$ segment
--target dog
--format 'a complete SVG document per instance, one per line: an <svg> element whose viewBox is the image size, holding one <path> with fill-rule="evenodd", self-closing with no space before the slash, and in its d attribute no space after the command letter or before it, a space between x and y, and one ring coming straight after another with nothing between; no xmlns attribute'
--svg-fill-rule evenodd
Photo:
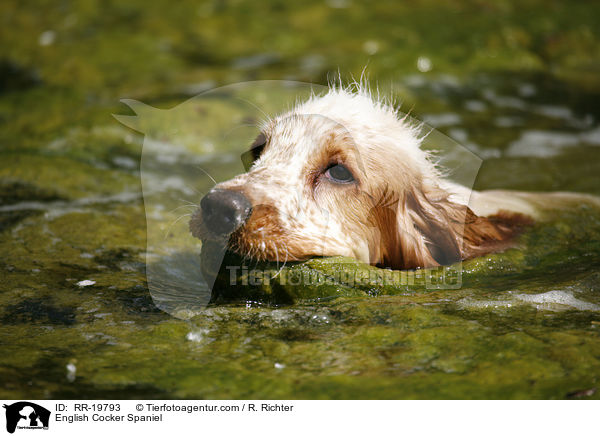
<svg viewBox="0 0 600 436"><path fill-rule="evenodd" d="M420 127L396 110L391 103L374 96L366 86L359 85L354 89L333 85L324 96L313 96L289 111L264 122L260 133L246 154L247 172L214 186L202 199L190 222L191 234L205 241L221 241L231 250L245 257L266 261L300 261L317 256L348 256L379 267L404 270L446 265L512 247L519 233L543 216L543 210L566 202L593 201L589 196L565 193L540 194L503 191L476 192L447 180L436 164L433 156L421 148Z"/></svg>

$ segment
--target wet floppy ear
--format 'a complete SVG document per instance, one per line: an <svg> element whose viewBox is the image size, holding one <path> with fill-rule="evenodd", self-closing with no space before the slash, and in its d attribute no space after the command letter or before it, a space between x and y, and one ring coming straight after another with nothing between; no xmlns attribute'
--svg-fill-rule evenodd
<svg viewBox="0 0 600 436"><path fill-rule="evenodd" d="M380 200L371 210L369 221L376 227L370 246L371 263L395 269L410 269L450 264L461 260L461 246L466 208L449 201L443 191L425 194L422 189L415 189L398 195L390 194L384 195L384 200Z"/></svg>
<svg viewBox="0 0 600 436"><path fill-rule="evenodd" d="M525 227L532 223L531 219L522 215L506 213L488 217L481 217L477 215L466 206L450 201L447 192L434 188L428 191L417 189L407 192L403 204L404 209L398 213L399 235L406 235L399 243L405 264L425 267L450 264L487 253L504 249L510 246L514 237Z"/></svg>
<svg viewBox="0 0 600 436"><path fill-rule="evenodd" d="M406 194L404 205L404 213L405 217L399 224L406 229L410 229L411 234L416 242L416 247L413 251L420 266L448 265L461 260L461 249L463 229L465 221L466 207L449 201L446 193L440 190L426 193L421 189L410 191ZM410 252L410 248L403 246L401 250Z"/></svg>
<svg viewBox="0 0 600 436"><path fill-rule="evenodd" d="M397 198L393 195L388 196L384 195L383 200L379 201L370 211L370 222L376 227L370 245L370 263L398 270L435 266L439 264L430 250L431 246L430 240L423 235L422 229L431 227L425 225L426 219L436 211L426 211L423 207L422 201L407 197Z"/></svg>

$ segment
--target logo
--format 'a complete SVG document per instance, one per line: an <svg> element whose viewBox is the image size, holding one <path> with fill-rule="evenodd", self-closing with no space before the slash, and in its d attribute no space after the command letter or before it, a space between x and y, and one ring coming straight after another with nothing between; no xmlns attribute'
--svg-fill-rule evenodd
<svg viewBox="0 0 600 436"><path fill-rule="evenodd" d="M51 412L43 407L31 402L22 401L7 405L2 405L6 410L6 428L9 433L14 433L16 429L48 429L50 416Z"/></svg>

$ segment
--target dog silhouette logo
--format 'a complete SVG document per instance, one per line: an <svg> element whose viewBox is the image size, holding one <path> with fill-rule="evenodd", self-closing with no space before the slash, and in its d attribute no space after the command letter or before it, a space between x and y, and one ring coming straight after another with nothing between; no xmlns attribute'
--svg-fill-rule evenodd
<svg viewBox="0 0 600 436"><path fill-rule="evenodd" d="M50 416L51 412L43 407L31 402L22 401L7 405L2 405L6 410L6 428L9 433L14 433L17 428L22 429L48 429Z"/></svg>

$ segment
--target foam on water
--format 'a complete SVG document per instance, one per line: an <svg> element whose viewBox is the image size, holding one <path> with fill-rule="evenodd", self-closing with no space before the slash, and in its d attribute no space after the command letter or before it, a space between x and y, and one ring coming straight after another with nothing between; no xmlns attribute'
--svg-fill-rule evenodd
<svg viewBox="0 0 600 436"><path fill-rule="evenodd" d="M560 154L565 148L582 144L595 145L600 145L600 128L597 128L579 133L573 133L557 132L537 130L531 130L523 132L520 138L510 143L506 153L507 156L514 157L523 157L527 156L540 157L552 157Z"/></svg>
<svg viewBox="0 0 600 436"><path fill-rule="evenodd" d="M580 142L579 138L577 134L532 130L523 132L520 138L510 144L507 150L506 154L513 157L517 156L522 157L526 156L543 157L550 157L559 154L563 148L576 145Z"/></svg>
<svg viewBox="0 0 600 436"><path fill-rule="evenodd" d="M496 300L476 300L472 298L466 298L459 300L458 304L463 308L480 309L508 308L525 305L532 305L539 310L560 311L573 309L584 311L600 311L600 306L592 303L577 299L572 292L561 290L555 290L538 294L520 294L510 293L509 297Z"/></svg>
<svg viewBox="0 0 600 436"><path fill-rule="evenodd" d="M556 310L555 305L565 306L579 310L600 311L600 306L595 304L583 301L578 299L570 292L559 290L555 290L540 294L516 294L515 298L526 303L535 304L538 309Z"/></svg>

